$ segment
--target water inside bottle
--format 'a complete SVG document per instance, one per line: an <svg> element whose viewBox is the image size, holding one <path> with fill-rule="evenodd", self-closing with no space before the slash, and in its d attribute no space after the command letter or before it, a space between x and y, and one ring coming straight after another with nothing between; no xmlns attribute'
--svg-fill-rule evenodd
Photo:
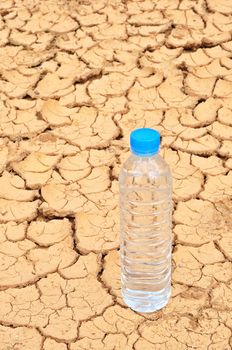
<svg viewBox="0 0 232 350"><path fill-rule="evenodd" d="M150 160L143 159L142 162L135 157L128 163L133 163L133 171L124 168L120 175L120 200L121 216L120 220L121 224L121 259L122 271L121 276L122 288L122 292L125 303L134 310L142 312L151 312L159 309L166 305L169 299L171 292L171 222L170 218L171 214L171 184L170 173L155 169ZM148 176L147 168L153 171L152 176Z"/></svg>

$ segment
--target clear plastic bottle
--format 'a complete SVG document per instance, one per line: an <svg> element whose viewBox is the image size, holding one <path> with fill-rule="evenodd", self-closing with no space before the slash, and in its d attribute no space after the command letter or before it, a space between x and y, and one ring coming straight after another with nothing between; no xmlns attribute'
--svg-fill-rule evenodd
<svg viewBox="0 0 232 350"><path fill-rule="evenodd" d="M121 242L120 248L122 293L124 301L129 307L139 312L152 312L160 309L167 304L171 294L171 257L172 243L171 224L172 202L172 178L170 170L167 164L158 153L160 145L160 135L156 130L145 128L133 130L130 139L131 155L127 160L122 167L119 178L120 194L120 220Z"/></svg>

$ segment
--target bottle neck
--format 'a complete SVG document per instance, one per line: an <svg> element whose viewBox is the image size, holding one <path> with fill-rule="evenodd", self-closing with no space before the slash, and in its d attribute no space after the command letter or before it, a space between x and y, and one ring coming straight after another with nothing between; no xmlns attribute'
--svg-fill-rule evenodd
<svg viewBox="0 0 232 350"><path fill-rule="evenodd" d="M158 155L158 152L148 153L144 154L138 153L131 151L131 154L136 157L138 158L142 158L144 159L148 158L152 158Z"/></svg>

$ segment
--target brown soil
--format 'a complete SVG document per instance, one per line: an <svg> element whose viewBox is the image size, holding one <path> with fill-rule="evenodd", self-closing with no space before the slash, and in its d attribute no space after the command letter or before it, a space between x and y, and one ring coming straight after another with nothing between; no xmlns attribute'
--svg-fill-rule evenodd
<svg viewBox="0 0 232 350"><path fill-rule="evenodd" d="M0 350L133 350L184 350L189 349L228 350L232 348L232 233L232 184L232 2L225 0L127 0L69 0L0 0L0 7L0 292ZM129 132L135 127L155 127L162 135L162 154L172 168L174 180L173 251L173 294L169 305L161 311L148 315L135 313L124 305L120 292L118 243L118 176L121 165L128 155Z"/></svg>

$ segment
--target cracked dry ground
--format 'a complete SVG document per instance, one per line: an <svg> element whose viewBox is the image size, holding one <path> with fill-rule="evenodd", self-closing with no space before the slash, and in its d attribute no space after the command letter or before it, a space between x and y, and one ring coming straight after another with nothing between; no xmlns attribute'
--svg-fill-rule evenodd
<svg viewBox="0 0 232 350"><path fill-rule="evenodd" d="M0 350L99 350L181 350L190 349L227 350L232 348L232 217L232 2L228 0L170 0L120 1L116 0L70 1L0 0L0 171ZM161 311L151 314L137 314L124 305L120 293L118 249L118 174L122 163L128 155L129 134L132 129L143 126L157 128L162 134L162 154L172 168L174 180L173 247L173 294L169 305Z"/></svg>

